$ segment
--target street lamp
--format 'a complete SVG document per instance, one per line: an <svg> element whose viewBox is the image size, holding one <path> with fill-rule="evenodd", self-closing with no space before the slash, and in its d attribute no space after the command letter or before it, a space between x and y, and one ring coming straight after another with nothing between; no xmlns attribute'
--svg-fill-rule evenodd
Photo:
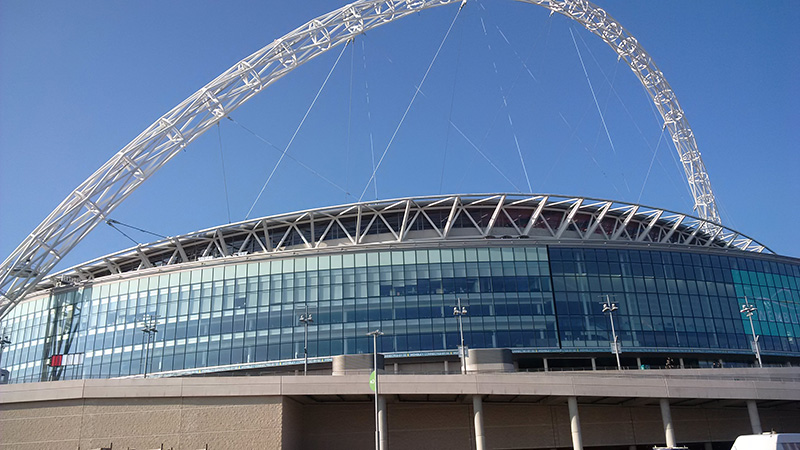
<svg viewBox="0 0 800 450"><path fill-rule="evenodd" d="M613 316L613 312L618 310L617 304L610 302L610 295L605 295L606 300L603 304L602 312L609 314L612 332L613 341L612 346L616 359L618 370L621 370L621 365L619 353L619 348L618 337L615 331L614 321Z"/></svg>
<svg viewBox="0 0 800 450"><path fill-rule="evenodd" d="M154 336L158 331L156 327L157 316L145 315L143 318L143 325L142 332L147 335L147 339L145 349L145 356L143 378L147 377L148 366L150 354L150 348L152 340Z"/></svg>
<svg viewBox="0 0 800 450"><path fill-rule="evenodd" d="M379 412L379 392L378 387L377 346L377 337L385 334L381 330L377 330L367 333L367 336L373 336L374 375L375 406L375 450L380 450Z"/></svg>
<svg viewBox="0 0 800 450"><path fill-rule="evenodd" d="M460 342L459 353L461 364L461 374L467 374L465 356L466 358L466 352L464 340L462 317L467 314L467 308L461 305L461 300L459 297L457 300L457 305L453 309L453 315L458 317L459 330L460 336Z"/></svg>
<svg viewBox="0 0 800 450"><path fill-rule="evenodd" d="M745 304L742 305L740 312L745 314L749 319L751 327L753 338L753 350L756 356L757 361L760 368L763 367L760 352L758 341L758 337L755 331L752 317L757 309L756 304L750 304L746 295L745 298Z"/></svg>
<svg viewBox="0 0 800 450"><path fill-rule="evenodd" d="M0 363L1 363L2 359L2 355L6 347L7 346L11 344L10 336L4 330L2 334L2 337L0 337ZM2 368L2 365L0 364L0 368Z"/></svg>
<svg viewBox="0 0 800 450"><path fill-rule="evenodd" d="M309 323L313 323L313 319L312 315L308 311L308 307L306 304L305 310L305 314L301 314L299 317L299 322L303 323L304 327L304 376L307 375L308 357L308 327Z"/></svg>

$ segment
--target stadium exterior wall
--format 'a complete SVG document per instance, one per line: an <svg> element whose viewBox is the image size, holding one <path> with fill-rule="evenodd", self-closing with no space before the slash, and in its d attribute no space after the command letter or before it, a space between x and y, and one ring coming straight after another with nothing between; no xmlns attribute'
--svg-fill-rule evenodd
<svg viewBox="0 0 800 450"><path fill-rule="evenodd" d="M330 356L372 352L368 331L382 329L378 350L393 362L420 370L432 360L456 361L460 333L452 309L459 299L468 309L463 328L468 348L511 348L518 368L535 369L580 365L613 366L610 320L601 310L606 295L620 307L613 315L625 366L664 365L668 359L689 367L754 365L749 319L739 312L745 297L758 308L753 318L765 364L785 365L800 361L800 260L722 246L701 222L691 230L661 212L647 213L638 205L609 212L609 203L495 196L414 199L415 215L410 200L345 206L253 221L252 229L262 230L261 253L251 237L235 237L243 224L167 240L180 243L184 261L175 261L157 242L71 269L56 280L85 278L79 283L54 284L34 294L4 318L2 325L11 342L2 355L2 367L9 370L10 382L135 376L143 373L145 355L152 375L163 376L247 370L288 370L302 366L305 331L298 318L307 312L314 317L308 328L308 352L312 369L329 367ZM155 338L149 350L140 324L146 315L157 317ZM674 236L691 231L691 239L676 241ZM214 238L198 244L201 233Z"/></svg>

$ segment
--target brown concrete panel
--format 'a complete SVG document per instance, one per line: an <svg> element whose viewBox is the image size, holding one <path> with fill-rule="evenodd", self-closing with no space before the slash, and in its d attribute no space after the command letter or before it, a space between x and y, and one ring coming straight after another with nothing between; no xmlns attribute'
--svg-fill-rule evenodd
<svg viewBox="0 0 800 450"><path fill-rule="evenodd" d="M95 449L103 447L107 447L113 443L113 449L160 449L163 443L165 449L173 448L176 450L180 449L180 439L178 435L173 434L171 435L126 436L115 436L107 438L83 438L80 442L80 449ZM71 448L71 450L75 450L77 446Z"/></svg>
<svg viewBox="0 0 800 450"><path fill-rule="evenodd" d="M176 398L142 397L144 398L89 398L84 401L87 414L104 414L127 413L133 413L155 411L179 410L181 407L181 400Z"/></svg>
<svg viewBox="0 0 800 450"><path fill-rule="evenodd" d="M424 450L461 449L470 449L474 447L472 431L468 429L453 429L425 430L398 430L389 432L389 448ZM374 448L374 440L371 445L359 447L365 449L370 449ZM493 448L491 445L487 444L488 448Z"/></svg>
<svg viewBox="0 0 800 450"><path fill-rule="evenodd" d="M633 407L628 409L633 421L633 433L638 445L665 445L665 437L660 409L657 407Z"/></svg>
<svg viewBox="0 0 800 450"><path fill-rule="evenodd" d="M43 449L52 450L75 450L79 445L79 440L61 440L59 441L51 441L27 443L14 443L10 444L0 443L0 450L45 450Z"/></svg>
<svg viewBox="0 0 800 450"><path fill-rule="evenodd" d="M282 401L282 434L281 439L284 450L298 450L303 448L304 422L304 405L290 398L284 397Z"/></svg>
<svg viewBox="0 0 800 450"><path fill-rule="evenodd" d="M282 421L281 414L282 409L280 397L211 397L184 399L180 420L180 432L185 434L200 433L206 433L216 431L224 432L228 431L261 429L266 430L280 430Z"/></svg>
<svg viewBox="0 0 800 450"><path fill-rule="evenodd" d="M759 409L759 413L763 430L768 431L773 430L784 433L800 433L800 410L794 409L775 410L763 409ZM748 431L749 429L749 418L748 420Z"/></svg>
<svg viewBox="0 0 800 450"><path fill-rule="evenodd" d="M636 443L634 431L629 408L616 406L579 405L579 414L584 446L617 445L630 445Z"/></svg>
<svg viewBox="0 0 800 450"><path fill-rule="evenodd" d="M498 404L484 403L484 422L487 445L491 448L552 448L556 446L556 430L553 416L552 407L543 405L509 404Z"/></svg>
<svg viewBox="0 0 800 450"><path fill-rule="evenodd" d="M708 432L708 438L712 441L733 441L738 435L751 433L751 428L748 411L745 407L736 407L734 408L718 408L706 410L706 421Z"/></svg>
<svg viewBox="0 0 800 450"><path fill-rule="evenodd" d="M82 424L81 437L88 439L118 440L117 437L123 437L127 438L160 435L176 434L179 428L180 420L180 411L176 409L166 410L153 409L149 410L142 410L135 412L123 410L119 412L112 412L106 411L99 414L84 414ZM87 412L92 411L87 408Z"/></svg>
<svg viewBox="0 0 800 450"><path fill-rule="evenodd" d="M255 450L279 450L282 448L280 430L272 429L251 429L253 430L224 431L220 431L205 433L192 433L181 435L180 450L189 450L204 449L207 443L209 449L218 450L252 449Z"/></svg>
<svg viewBox="0 0 800 450"><path fill-rule="evenodd" d="M349 450L370 449L374 448L374 411L372 403L364 403L351 404L336 404L328 405L324 404L304 405L304 412L305 432L303 440L303 448L312 449L340 450ZM389 429L392 430L392 413L390 407L388 417ZM392 445L390 433L390 447Z"/></svg>
<svg viewBox="0 0 800 450"><path fill-rule="evenodd" d="M81 426L81 415L75 415L73 416L52 416L45 419L28 418L5 420L0 421L0 432L3 444L13 444L28 443L33 441L40 442L57 442L65 439L70 440L78 439Z"/></svg>

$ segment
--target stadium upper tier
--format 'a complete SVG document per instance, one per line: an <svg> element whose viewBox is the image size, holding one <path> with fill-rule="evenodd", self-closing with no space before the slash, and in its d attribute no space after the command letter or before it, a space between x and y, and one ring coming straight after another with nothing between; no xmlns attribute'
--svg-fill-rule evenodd
<svg viewBox="0 0 800 450"><path fill-rule="evenodd" d="M106 276L170 265L203 262L224 257L244 257L265 253L312 251L334 247L360 247L373 245L425 243L485 239L529 239L530 243L571 242L597 243L612 242L616 244L635 243L726 249L774 253L764 245L737 231L685 214L651 207L608 200L550 195L491 194L418 197L367 202L315 209L267 217L215 227L142 245L101 257L59 273L39 285L37 290L46 289L62 283L98 279Z"/></svg>

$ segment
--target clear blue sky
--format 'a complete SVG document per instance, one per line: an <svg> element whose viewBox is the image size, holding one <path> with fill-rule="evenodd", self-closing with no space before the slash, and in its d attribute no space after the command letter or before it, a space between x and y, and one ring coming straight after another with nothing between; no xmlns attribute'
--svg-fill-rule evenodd
<svg viewBox="0 0 800 450"><path fill-rule="evenodd" d="M519 142L533 192L588 196L640 203L691 213L691 199L666 135L647 174L662 130L632 72L598 39L561 16L549 17L545 9L509 1L468 1L377 175L378 198L458 192L529 191L514 141ZM68 193L157 118L244 57L309 20L345 3L322 0L250 2L171 1L115 2L97 1L0 1L0 250L3 259ZM800 3L793 1L748 2L672 0L668 2L596 1L641 41L671 83L693 129L720 204L724 223L786 255L800 256L798 193L800 101ZM380 157L456 12L454 5L412 16L359 37L345 52L288 153L332 181L328 182L286 159L250 217L356 201L371 173L370 133L376 157ZM228 222L217 129L210 131L155 175L113 213L112 218L165 235L176 235ZM337 48L284 78L231 115L238 122L281 148L285 147L340 52ZM220 128L232 220L243 220L280 154L240 126L225 120ZM131 246L129 240L102 224L68 256L61 268ZM569 30L574 34L614 145L607 139ZM481 158L452 125L451 121L496 163L510 183ZM365 199L375 199L374 186L369 186ZM153 238L131 232L140 243Z"/></svg>

